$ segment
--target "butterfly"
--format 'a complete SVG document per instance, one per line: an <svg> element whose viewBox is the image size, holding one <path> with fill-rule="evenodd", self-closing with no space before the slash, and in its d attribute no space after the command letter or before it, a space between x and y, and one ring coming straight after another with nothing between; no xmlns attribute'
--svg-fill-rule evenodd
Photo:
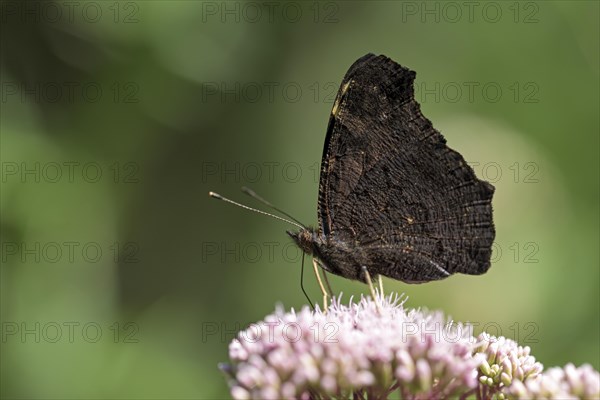
<svg viewBox="0 0 600 400"><path fill-rule="evenodd" d="M350 279L367 282L367 275L381 275L408 283L419 283L443 279L455 273L477 275L485 273L489 268L495 232L492 215L493 185L479 179L460 154L447 146L443 136L421 112L419 104L415 101L413 83L417 74L382 55L367 54L356 61L345 75L332 108L327 130L321 164L318 203L318 229L303 227L298 231L287 232L304 252L314 257L325 271Z"/></svg>
<svg viewBox="0 0 600 400"><path fill-rule="evenodd" d="M307 227L245 187L244 192L294 221L240 204L213 192L208 195L252 211L271 216L297 226L301 230L286 232L305 253L313 256L313 266L323 294L325 307L332 288L325 289L318 272L318 267L338 276L367 283L375 296L371 276L383 276L409 283L420 283L443 279L457 273L476 275L485 273L489 268L495 232L492 215L493 185L479 179L460 154L446 145L446 140L423 115L414 97L413 83L417 74L383 55L367 54L356 61L345 75L332 108L327 130L321 164L318 203L318 229Z"/></svg>

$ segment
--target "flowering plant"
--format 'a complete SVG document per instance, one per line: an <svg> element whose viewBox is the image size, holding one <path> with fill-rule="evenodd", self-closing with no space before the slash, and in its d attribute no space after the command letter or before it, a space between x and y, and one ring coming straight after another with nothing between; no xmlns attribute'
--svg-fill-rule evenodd
<svg viewBox="0 0 600 400"><path fill-rule="evenodd" d="M591 366L556 368L543 372L543 367L530 353L529 347L522 347L512 340L483 334L474 338L471 325L453 322L440 312L431 312L404 308L405 299L393 294L386 297L363 297L359 302L343 305L337 297L325 312L305 307L298 312L285 312L280 308L260 322L240 332L228 347L231 363L219 366L228 375L232 398L238 399L331 399L385 399L391 396L406 399L437 399L450 398L503 399L600 398L600 376Z"/></svg>

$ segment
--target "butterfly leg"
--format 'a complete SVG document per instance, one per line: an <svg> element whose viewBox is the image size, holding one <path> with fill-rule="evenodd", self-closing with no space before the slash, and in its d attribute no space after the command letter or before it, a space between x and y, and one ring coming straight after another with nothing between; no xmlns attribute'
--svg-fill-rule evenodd
<svg viewBox="0 0 600 400"><path fill-rule="evenodd" d="M323 300L324 312L327 312L328 305L327 304L328 293L324 286L319 273L319 269L318 262L316 258L313 258L313 266L316 277L322 292L323 296Z"/></svg>
<svg viewBox="0 0 600 400"><path fill-rule="evenodd" d="M367 266L362 266L362 270L365 275L366 280L368 284L374 303L375 302L378 312L381 313L381 309L379 303L378 298L376 295L375 289L370 275L366 267Z"/></svg>
<svg viewBox="0 0 600 400"><path fill-rule="evenodd" d="M333 296L333 292L330 284L328 279L328 275L326 271L323 269L322 269L324 281L327 288L328 292L330 296Z"/></svg>
<svg viewBox="0 0 600 400"><path fill-rule="evenodd" d="M378 275L377 278L378 278L379 288L379 292L380 296L384 297L383 283L382 279L382 275Z"/></svg>
<svg viewBox="0 0 600 400"><path fill-rule="evenodd" d="M315 307L314 306L304 287L303 281L304 271L304 262L305 254L303 251L302 256L301 270L300 285L301 289L304 294L310 305L314 312Z"/></svg>

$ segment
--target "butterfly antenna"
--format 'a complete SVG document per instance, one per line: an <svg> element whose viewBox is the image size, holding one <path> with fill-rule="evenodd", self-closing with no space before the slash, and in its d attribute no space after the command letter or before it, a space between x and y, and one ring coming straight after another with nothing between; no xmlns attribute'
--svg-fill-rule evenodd
<svg viewBox="0 0 600 400"><path fill-rule="evenodd" d="M251 211L271 217L288 223L296 226L302 229L305 229L305 227L299 223L293 222L276 215L272 214L256 209L250 207L236 202L222 196L214 192L209 192L209 196L229 203L238 206L247 210Z"/></svg>
<svg viewBox="0 0 600 400"><path fill-rule="evenodd" d="M301 225L303 225L302 223L289 214L282 210L278 208L260 196L255 192L247 187L243 186L241 189L244 193L257 200L261 202L272 209L282 214Z"/></svg>

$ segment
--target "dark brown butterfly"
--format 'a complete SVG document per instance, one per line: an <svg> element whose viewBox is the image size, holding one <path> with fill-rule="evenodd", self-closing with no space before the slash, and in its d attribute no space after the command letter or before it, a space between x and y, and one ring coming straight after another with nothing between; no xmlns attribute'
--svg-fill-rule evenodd
<svg viewBox="0 0 600 400"><path fill-rule="evenodd" d="M370 276L382 275L409 283L417 283L443 279L455 273L479 275L486 272L490 266L491 247L495 236L491 202L495 187L486 182L479 180L460 154L447 146L444 138L421 113L420 106L415 100L413 85L416 73L381 55L368 54L356 61L345 75L333 106L326 135L321 167L318 206L319 230L305 227L301 224L287 221L301 228L298 232L287 232L304 252L315 257L326 271L346 278L368 282L367 271ZM211 191L212 196L260 213L267 214L224 198ZM246 193L288 216L248 189Z"/></svg>
<svg viewBox="0 0 600 400"><path fill-rule="evenodd" d="M363 265L371 275L381 275L406 282L416 283L442 279L456 273L479 275L485 273L490 266L491 247L495 236L491 202L495 187L486 182L479 180L460 154L447 146L444 138L421 113L419 104L415 101L413 85L416 73L381 55L368 54L355 62L344 77L332 110L327 131L321 165L318 206L319 230L307 228L288 233L303 251L316 257L326 271L346 278L364 281Z"/></svg>

